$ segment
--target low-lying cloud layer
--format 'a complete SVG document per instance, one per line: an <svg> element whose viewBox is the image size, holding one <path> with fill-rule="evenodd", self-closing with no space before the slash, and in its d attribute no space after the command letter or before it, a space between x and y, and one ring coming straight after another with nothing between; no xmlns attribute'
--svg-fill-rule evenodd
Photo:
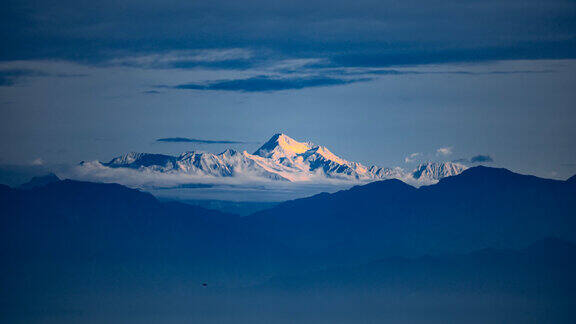
<svg viewBox="0 0 576 324"><path fill-rule="evenodd" d="M204 175L180 173L165 173L147 169L113 168L107 167L96 161L90 161L76 166L59 169L56 173L60 178L87 181L109 183L120 183L127 186L148 191L161 198L198 200L199 199L208 199L242 201L281 201L306 197L322 192L332 192L344 189L363 182L353 182L336 179L328 179L319 174L305 183L299 183L266 179L256 174L245 173L232 177L219 177Z"/></svg>

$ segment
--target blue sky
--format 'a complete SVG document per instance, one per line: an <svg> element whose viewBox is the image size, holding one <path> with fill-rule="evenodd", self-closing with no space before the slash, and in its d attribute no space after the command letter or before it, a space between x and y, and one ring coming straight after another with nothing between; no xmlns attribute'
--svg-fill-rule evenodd
<svg viewBox="0 0 576 324"><path fill-rule="evenodd" d="M0 53L0 164L71 164L83 160L105 160L128 151L175 153L188 150L220 151L227 147L252 151L273 134L281 131L299 140L313 140L347 159L382 166L411 165L423 160L459 160L482 155L494 160L489 164L547 177L564 178L576 173L576 112L574 107L576 78L576 1L535 1L502 0L498 1L175 1L10 1L3 3L0 18L3 43ZM159 138L179 138L197 140L158 142Z"/></svg>

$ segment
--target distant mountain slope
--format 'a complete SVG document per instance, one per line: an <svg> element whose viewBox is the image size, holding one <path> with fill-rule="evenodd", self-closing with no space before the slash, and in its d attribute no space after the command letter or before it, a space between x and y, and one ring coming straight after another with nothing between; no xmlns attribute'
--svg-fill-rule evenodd
<svg viewBox="0 0 576 324"><path fill-rule="evenodd" d="M374 166L368 167L356 162L351 162L341 158L331 152L328 148L308 142L299 142L284 134L276 134L251 155L247 151L239 152L229 149L219 154L214 154L203 152L186 152L177 156L143 153L130 153L117 157L106 163L101 163L103 167L118 168L125 168L167 174L180 174L189 176L208 177L240 177L256 179L278 180L296 182L307 182L334 179L345 181L368 181L397 178L419 185L434 183L443 178L461 173L467 167L461 164L450 162L430 162L422 164L412 171L407 171L400 168L390 168Z"/></svg>
<svg viewBox="0 0 576 324"><path fill-rule="evenodd" d="M227 271L241 275L239 268L286 257L284 249L257 235L248 235L239 228L237 216L176 202L160 202L150 194L115 184L103 184L63 180L27 190L11 189L7 187L0 188L0 254L4 260L11 260L16 264L40 267L76 267L93 261L100 264L149 265L152 269L158 265L183 267L192 273L203 273L209 278L211 273L218 276ZM225 269L217 274L216 269Z"/></svg>
<svg viewBox="0 0 576 324"><path fill-rule="evenodd" d="M449 287L453 290L472 290L477 292L506 289L513 290L531 288L535 290L544 285L566 295L571 294L576 287L576 277L572 275L576 270L576 247L574 243L554 238L545 238L519 250L487 248L462 254L444 254L414 258L394 257L378 260L365 265L333 268L286 277L273 278L258 287L279 287L290 290L312 290L317 289L359 291L396 289L400 288L414 291L420 289L445 289Z"/></svg>
<svg viewBox="0 0 576 324"><path fill-rule="evenodd" d="M177 254L185 250L188 255L207 257L206 262L248 262L259 258L268 263L273 255L280 259L291 253L302 259L314 258L317 266L338 263L355 263L389 255L409 255L453 251L466 251L487 246L516 247L549 236L570 239L576 237L576 188L571 181L558 181L516 174L504 169L477 167L466 170L459 175L442 179L438 184L416 188L394 179L376 182L331 194L323 194L282 203L272 208L243 217L231 215L174 202L160 202L149 194L114 184L102 184L64 180L25 190L0 187L0 205L3 252L39 253L48 248L71 258L94 254L114 256L124 254L147 259L166 256L166 252ZM72 246L79 250L70 252L64 246Z"/></svg>
<svg viewBox="0 0 576 324"><path fill-rule="evenodd" d="M60 180L55 174L51 173L48 174L43 176L39 176L33 177L30 181L19 186L20 189L28 189L45 186L46 185L55 182L60 181Z"/></svg>
<svg viewBox="0 0 576 324"><path fill-rule="evenodd" d="M520 250L484 249L469 253L408 258L388 258L358 266L330 268L325 270L275 278L250 290L245 296L269 295L280 290L283 295L272 302L268 302L263 298L258 305L273 312L303 314L298 322L328 323L332 322L353 323L359 318L373 319L389 323L571 323L576 315L574 306L576 285L576 247L573 243L551 238L547 238ZM314 311L307 310L306 305L315 305Z"/></svg>
<svg viewBox="0 0 576 324"><path fill-rule="evenodd" d="M271 236L285 244L332 260L356 262L370 259L378 255L416 255L441 251L464 251L487 246L517 247L548 236L572 239L576 237L576 187L569 182L544 179L512 173L508 170L483 167L474 167L459 175L443 179L437 184L417 189L397 180L385 180L331 194L321 194L308 198L285 202L271 209L259 212L241 219L247 229Z"/></svg>
<svg viewBox="0 0 576 324"><path fill-rule="evenodd" d="M575 257L573 241L576 236L576 187L573 181L557 181L516 174L504 169L477 167L441 180L438 184L416 188L397 180L380 181L343 191L286 202L267 210L242 217L173 202L161 202L149 194L119 185L62 180L24 190L0 186L0 322L15 323L44 322L144 322L159 314L176 322L213 323L358 323L358 318L370 322L403 323L570 323L574 317ZM538 244L516 251L502 248L522 247L539 240Z"/></svg>

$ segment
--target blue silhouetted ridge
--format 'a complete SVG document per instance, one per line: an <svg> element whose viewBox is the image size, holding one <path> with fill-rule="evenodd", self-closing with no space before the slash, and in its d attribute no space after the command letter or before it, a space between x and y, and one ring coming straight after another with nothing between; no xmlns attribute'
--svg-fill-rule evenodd
<svg viewBox="0 0 576 324"><path fill-rule="evenodd" d="M45 186L51 183L60 181L60 180L55 174L51 173L48 174L43 176L37 176L32 178L29 182L23 184L18 188L23 189L28 189Z"/></svg>
<svg viewBox="0 0 576 324"><path fill-rule="evenodd" d="M437 184L417 189L398 180L379 181L330 194L324 194L286 202L269 209L245 217L241 220L248 229L274 237L288 246L310 250L333 259L368 259L377 255L417 255L439 251L472 250L483 246L481 242L490 242L495 245L519 247L550 236L568 239L576 236L576 217L572 216L576 207L576 188L565 181L553 180L518 174L505 169L485 167L470 168L461 174L443 179Z"/></svg>

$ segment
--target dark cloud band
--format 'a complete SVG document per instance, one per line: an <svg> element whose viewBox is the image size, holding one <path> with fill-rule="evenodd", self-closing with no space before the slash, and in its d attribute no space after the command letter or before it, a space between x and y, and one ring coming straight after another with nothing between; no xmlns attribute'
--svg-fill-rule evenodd
<svg viewBox="0 0 576 324"><path fill-rule="evenodd" d="M180 137L171 137L169 138L161 138L156 140L157 142L172 143L187 143L210 144L242 144L247 143L242 141L224 140L213 140L199 139Z"/></svg>
<svg viewBox="0 0 576 324"><path fill-rule="evenodd" d="M13 86L17 84L22 78L35 77L56 77L60 78L75 77L83 77L87 75L81 74L53 73L30 69L8 69L4 70L0 70L0 86Z"/></svg>
<svg viewBox="0 0 576 324"><path fill-rule="evenodd" d="M494 161L492 157L488 155L478 155L474 156L469 160L473 163L494 162L492 161Z"/></svg>
<svg viewBox="0 0 576 324"><path fill-rule="evenodd" d="M22 0L5 2L0 13L0 33L3 43L0 60L37 59L62 59L78 61L100 62L118 57L192 49L253 48L267 56L328 58L338 66L383 66L515 59L576 58L576 2L568 0L528 1L507 0L491 1L472 1L462 4L453 0L438 0L431 4L414 1L370 0L349 1L339 0L251 1L239 3L227 0L197 1L174 0L169 7L157 1L143 1L125 2L120 6L114 1L104 0L95 5L89 2L65 0L43 1ZM230 59L221 61L181 61L168 64L182 69L202 66L229 69L242 69L251 67L252 59Z"/></svg>
<svg viewBox="0 0 576 324"><path fill-rule="evenodd" d="M292 90L316 87L332 86L348 84L372 80L368 78L352 79L331 78L327 77L293 78L273 78L265 76L242 79L221 80L202 84L195 83L183 84L172 87L176 89L195 90L232 91L249 92L268 92L286 90Z"/></svg>

